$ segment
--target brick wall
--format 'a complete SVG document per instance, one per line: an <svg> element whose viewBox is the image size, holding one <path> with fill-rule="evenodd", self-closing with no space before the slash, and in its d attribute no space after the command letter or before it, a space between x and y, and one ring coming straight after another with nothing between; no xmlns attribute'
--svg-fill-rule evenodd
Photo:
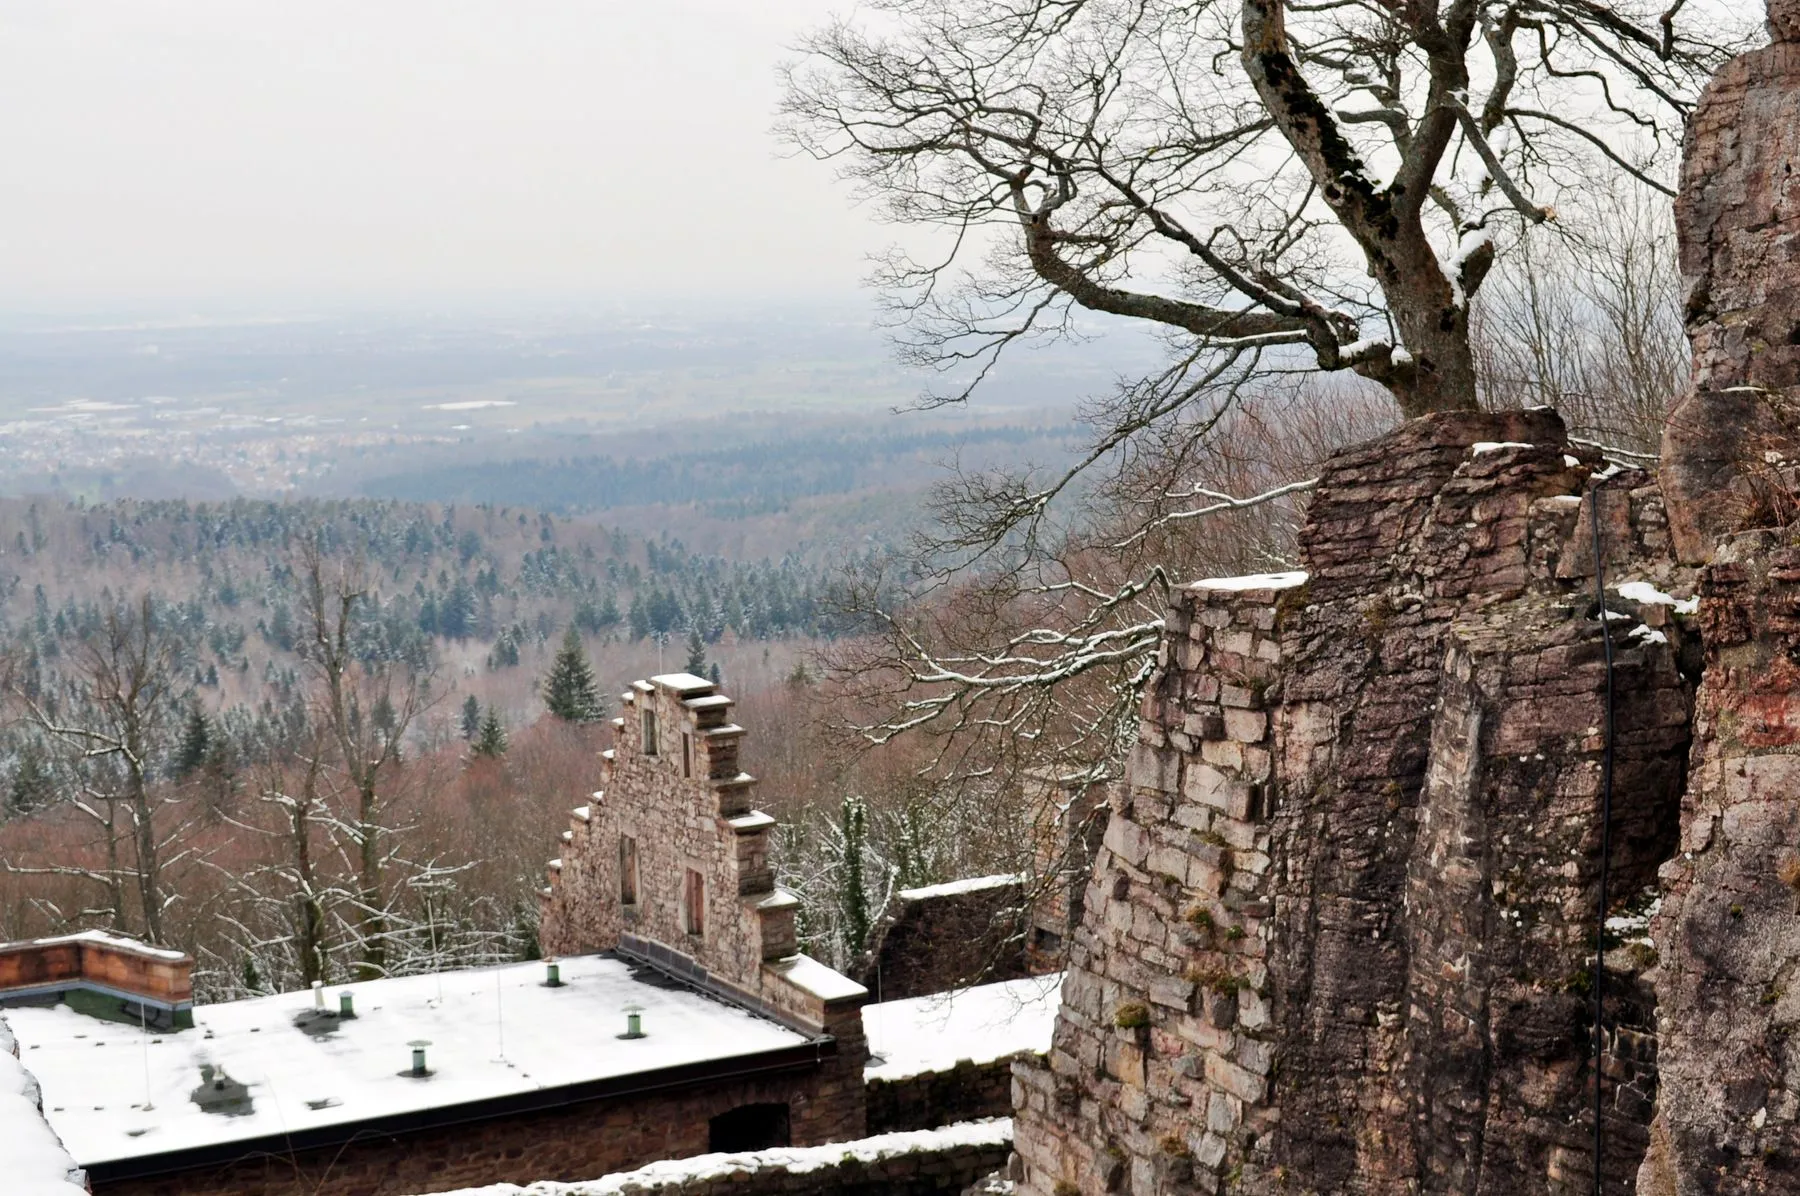
<svg viewBox="0 0 1800 1196"><path fill-rule="evenodd" d="M746 731L729 717L733 703L702 678L676 673L636 682L623 697L623 716L613 720L614 746L601 754L602 788L575 812L544 892L540 939L546 955L574 954L654 943L659 963L724 993L762 1007L803 1029L837 1038L837 1054L826 1062L820 1091L793 1125L795 1143L813 1143L860 1137L865 1128L862 1070L867 1056L859 1011L867 992L797 952L796 897L776 887L768 850L775 819L753 808L754 779L739 767L739 743ZM634 859L635 876L622 874Z"/></svg>
<svg viewBox="0 0 1800 1196"><path fill-rule="evenodd" d="M655 1093L593 1102L414 1133L372 1134L352 1143L298 1151L278 1150L264 1156L207 1169L191 1169L160 1178L108 1180L104 1166L95 1170L94 1196L400 1196L507 1182L525 1184L543 1180L575 1181L638 1167L656 1160L684 1158L709 1152L709 1119L745 1104L788 1103L798 1142L800 1126L814 1122L812 1105L833 1099L833 1078L821 1069L808 1074L719 1084L696 1091Z"/></svg>
<svg viewBox="0 0 1800 1196"><path fill-rule="evenodd" d="M7 990L75 985L84 981L143 997L169 1007L184 1007L192 1004L191 958L180 953L149 948L140 943L98 932L0 945L0 1000L4 1000Z"/></svg>

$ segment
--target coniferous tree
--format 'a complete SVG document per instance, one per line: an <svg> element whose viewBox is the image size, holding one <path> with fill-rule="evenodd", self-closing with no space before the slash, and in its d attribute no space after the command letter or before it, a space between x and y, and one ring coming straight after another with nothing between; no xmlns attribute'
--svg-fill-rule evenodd
<svg viewBox="0 0 1800 1196"><path fill-rule="evenodd" d="M861 797L845 797L841 809L842 855L839 870L839 899L846 958L854 960L865 949L872 924L863 860L867 842L867 816L865 803Z"/></svg>
<svg viewBox="0 0 1800 1196"><path fill-rule="evenodd" d="M55 779L44 753L36 743L27 740L20 748L18 767L14 775L8 798L11 810L21 813L39 809L49 804L55 798Z"/></svg>
<svg viewBox="0 0 1800 1196"><path fill-rule="evenodd" d="M477 698L472 694L467 696L461 710L461 731L464 739L472 741L479 732L481 723L481 709Z"/></svg>
<svg viewBox="0 0 1800 1196"><path fill-rule="evenodd" d="M543 698L550 713L565 722L581 724L596 722L603 716L603 707L594 678L577 630L572 625L565 634L562 646L542 684Z"/></svg>
<svg viewBox="0 0 1800 1196"><path fill-rule="evenodd" d="M172 766L176 779L183 779L206 766L213 752L211 724L201 707L196 703L190 710Z"/></svg>
<svg viewBox="0 0 1800 1196"><path fill-rule="evenodd" d="M705 676L706 668L705 645L699 630L696 628L691 630L688 640L688 654L684 671L696 676Z"/></svg>
<svg viewBox="0 0 1800 1196"><path fill-rule="evenodd" d="M504 729L495 710L490 706L487 711L472 749L474 756L497 759L504 755L508 747L508 740Z"/></svg>

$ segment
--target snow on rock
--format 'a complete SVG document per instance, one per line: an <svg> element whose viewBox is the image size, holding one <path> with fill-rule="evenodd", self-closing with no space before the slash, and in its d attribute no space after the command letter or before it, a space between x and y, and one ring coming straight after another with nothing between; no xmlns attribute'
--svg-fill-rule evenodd
<svg viewBox="0 0 1800 1196"><path fill-rule="evenodd" d="M620 1196L624 1193L646 1193L698 1183L713 1182L764 1170L780 1170L793 1174L804 1174L836 1167L851 1162L870 1164L914 1154L931 1154L966 1146L1006 1147L1012 1140L1012 1122L1009 1117L957 1124L929 1130L899 1132L822 1146L777 1148L753 1152L708 1154L685 1159L659 1161L633 1171L613 1174L589 1181L568 1182L540 1181L523 1187L506 1183L449 1192L443 1196Z"/></svg>
<svg viewBox="0 0 1800 1196"><path fill-rule="evenodd" d="M1477 442L1471 445L1470 452L1474 455L1478 456L1509 449L1529 449L1536 447L1526 442Z"/></svg>
<svg viewBox="0 0 1800 1196"><path fill-rule="evenodd" d="M1048 1052L1060 1002L1061 973L864 1006L863 1014L871 1061L864 1074L870 1079L897 1080L928 1072L951 1070L961 1059L983 1064L1021 1052Z"/></svg>
<svg viewBox="0 0 1800 1196"><path fill-rule="evenodd" d="M913 901L943 897L1012 886L1020 883L1023 879L1021 874L1007 873L962 879L929 886L900 890L895 894L900 900Z"/></svg>
<svg viewBox="0 0 1800 1196"><path fill-rule="evenodd" d="M1303 571L1284 572L1204 579L1191 583L1189 588L1225 591L1244 591L1256 589L1289 589L1305 584L1309 575Z"/></svg>
<svg viewBox="0 0 1800 1196"><path fill-rule="evenodd" d="M1673 608L1673 612L1680 615L1691 615L1697 613L1700 598L1678 599L1664 592L1647 582L1627 582L1617 586L1616 591L1622 598L1644 605L1665 605Z"/></svg>
<svg viewBox="0 0 1800 1196"><path fill-rule="evenodd" d="M0 1018L0 1176L5 1176L5 1191L11 1196L85 1196L86 1186L78 1180L79 1168L40 1112L38 1086L14 1054L16 1047L5 1020Z"/></svg>

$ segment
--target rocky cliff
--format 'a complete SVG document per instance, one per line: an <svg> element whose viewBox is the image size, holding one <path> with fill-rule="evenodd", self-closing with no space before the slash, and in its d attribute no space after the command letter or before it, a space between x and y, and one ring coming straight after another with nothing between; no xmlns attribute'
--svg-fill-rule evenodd
<svg viewBox="0 0 1800 1196"><path fill-rule="evenodd" d="M1591 1020L1605 678L1588 511L1599 501L1608 578L1641 583L1610 595L1617 661L1613 891L1643 893L1675 845L1693 695L1681 665L1687 638L1662 590L1680 587L1657 489L1646 474L1606 470L1571 448L1552 412L1428 417L1332 460L1315 494L1301 548L1305 574L1199 583L1183 593L1143 708L1140 741L1098 858L1048 1067L1018 1069L1018 1148L1028 1192L1573 1192L1590 1190ZM1607 1190L1627 1191L1644 1150L1656 1076L1648 991L1636 977L1650 956L1618 949L1607 1021Z"/></svg>

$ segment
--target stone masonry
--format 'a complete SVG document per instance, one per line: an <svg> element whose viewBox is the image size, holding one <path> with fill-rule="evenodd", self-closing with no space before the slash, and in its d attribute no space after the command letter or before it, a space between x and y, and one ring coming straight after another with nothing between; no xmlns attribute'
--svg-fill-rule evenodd
<svg viewBox="0 0 1800 1196"><path fill-rule="evenodd" d="M1430 416L1332 459L1314 497L1301 545L1305 574L1198 584L1170 610L1160 666L1144 697L1140 736L1093 872L1048 1065L1014 1068L1021 1189L1039 1196L1110 1192L1515 1193L1590 1192L1591 1002L1605 672L1593 589L1592 512L1598 496L1609 584L1633 579L1687 592L1671 556L1660 494L1645 473L1613 470L1591 480L1599 462L1569 446L1552 412ZM1612 596L1618 691L1612 893L1639 894L1674 848L1691 713L1690 638L1660 597L1643 606ZM1620 951L1606 1021L1607 1192L1631 1191L1657 1082L1648 993Z"/></svg>
<svg viewBox="0 0 1800 1196"><path fill-rule="evenodd" d="M674 673L636 682L623 697L624 716L613 720L615 746L602 753L603 786L588 805L575 810L543 899L540 941L547 956L619 949L835 1042L835 1054L823 1059L817 1079L790 1109L794 1144L808 1145L863 1136L866 1119L863 1074L867 1053L860 1014L867 990L797 951L795 896L776 887L768 853L774 818L751 807L755 779L739 768L738 749L745 729L730 720L732 701L702 677Z"/></svg>

